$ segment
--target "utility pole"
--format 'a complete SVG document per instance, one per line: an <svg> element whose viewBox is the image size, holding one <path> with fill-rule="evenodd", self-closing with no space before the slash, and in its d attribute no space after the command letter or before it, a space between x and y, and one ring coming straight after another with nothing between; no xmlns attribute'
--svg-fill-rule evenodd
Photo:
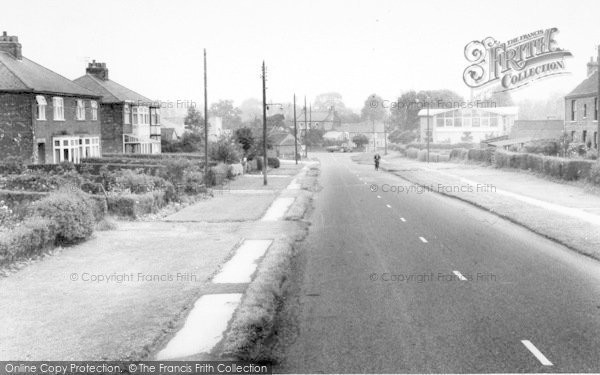
<svg viewBox="0 0 600 375"><path fill-rule="evenodd" d="M429 163L430 157L430 121L429 102L429 98L427 98L427 104L426 102L427 108L427 130L426 134L427 140L427 163Z"/></svg>
<svg viewBox="0 0 600 375"><path fill-rule="evenodd" d="M208 175L208 167L209 169L208 160L208 116L207 83L207 68L206 49L204 49L204 118L204 122L205 132L204 136L205 156L205 179Z"/></svg>
<svg viewBox="0 0 600 375"><path fill-rule="evenodd" d="M311 129L313 128L312 119L312 103L310 103L309 106L309 129ZM307 156L308 150L308 146L307 144L306 153L306 158ZM308 133L308 128L307 130L307 135Z"/></svg>
<svg viewBox="0 0 600 375"><path fill-rule="evenodd" d="M307 158L308 141L307 140L308 136L307 119L307 112L306 95L304 98L304 130L305 150L305 158Z"/></svg>
<svg viewBox="0 0 600 375"><path fill-rule="evenodd" d="M375 122L373 118L372 121L372 136L374 144L374 153L376 153L377 152L376 147L376 139L375 126Z"/></svg>
<svg viewBox="0 0 600 375"><path fill-rule="evenodd" d="M297 128L296 109L296 96L294 92L293 100L293 104L294 108L293 107L294 119L294 128L295 152L295 163L298 164L298 152L297 147L298 143L297 138Z"/></svg>
<svg viewBox="0 0 600 375"><path fill-rule="evenodd" d="M263 89L262 87L263 101L263 161L264 161L263 165L264 185L267 185L267 168L268 164L267 153L267 128L266 105L267 107L266 100L266 72L265 63L263 59L262 70L262 81Z"/></svg>
<svg viewBox="0 0 600 375"><path fill-rule="evenodd" d="M599 160L600 158L600 44L598 47L598 54L596 62L597 66L598 82L598 89L596 107L597 130L596 135L596 146L598 154Z"/></svg>
<svg viewBox="0 0 600 375"><path fill-rule="evenodd" d="M385 121L383 125L384 135L384 155L387 155L387 131L386 124Z"/></svg>

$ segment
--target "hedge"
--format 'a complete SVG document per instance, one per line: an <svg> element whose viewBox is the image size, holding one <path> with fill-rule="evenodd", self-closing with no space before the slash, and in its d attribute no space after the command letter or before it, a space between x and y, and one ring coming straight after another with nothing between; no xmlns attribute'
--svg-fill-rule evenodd
<svg viewBox="0 0 600 375"><path fill-rule="evenodd" d="M494 165L499 168L509 168L529 170L564 180L577 180L589 178L592 167L596 162L588 160L577 160L533 154L509 152L501 150L496 150L494 156L495 160Z"/></svg>
<svg viewBox="0 0 600 375"><path fill-rule="evenodd" d="M141 215L157 212L160 208L164 207L167 203L164 192L160 191L153 191L142 194L129 194L129 193L114 195L109 195L107 199L108 207L109 212L118 216L135 219Z"/></svg>
<svg viewBox="0 0 600 375"><path fill-rule="evenodd" d="M5 233L1 233L0 238L0 265L11 263L20 259L33 257L41 254L44 250L53 246L56 240L56 227L52 219L37 217L29 217L19 226Z"/></svg>
<svg viewBox="0 0 600 375"><path fill-rule="evenodd" d="M419 150L415 148L408 148L406 151L406 156L409 158L413 159L417 159L417 158L419 154Z"/></svg>

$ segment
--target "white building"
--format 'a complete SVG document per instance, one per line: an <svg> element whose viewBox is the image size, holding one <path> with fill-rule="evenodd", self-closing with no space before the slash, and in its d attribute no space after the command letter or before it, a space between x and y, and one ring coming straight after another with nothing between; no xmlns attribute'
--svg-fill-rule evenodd
<svg viewBox="0 0 600 375"><path fill-rule="evenodd" d="M460 143L464 142L477 143L486 139L505 135L509 134L514 123L518 118L518 107L496 107L494 108L462 108L424 109L420 110L418 114L420 123L420 140L426 141L427 126L429 117L429 127L432 143Z"/></svg>

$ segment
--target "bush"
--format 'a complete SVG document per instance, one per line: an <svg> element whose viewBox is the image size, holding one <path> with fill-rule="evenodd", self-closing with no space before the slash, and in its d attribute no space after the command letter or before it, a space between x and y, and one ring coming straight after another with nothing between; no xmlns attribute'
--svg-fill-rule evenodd
<svg viewBox="0 0 600 375"><path fill-rule="evenodd" d="M0 238L0 264L7 264L19 259L32 257L40 254L45 249L53 246L56 240L56 227L52 219L35 216L26 219L21 225L6 233L1 233Z"/></svg>
<svg viewBox="0 0 600 375"><path fill-rule="evenodd" d="M488 149L469 149L471 150L466 150L467 154L467 159L479 162L490 164L492 159L492 151Z"/></svg>
<svg viewBox="0 0 600 375"><path fill-rule="evenodd" d="M268 157L267 159L267 163L269 167L274 168L279 168L280 166L280 161L278 158L274 157Z"/></svg>
<svg viewBox="0 0 600 375"><path fill-rule="evenodd" d="M13 156L9 156L4 158L0 163L0 174L20 174L26 171L27 168L24 162L20 158Z"/></svg>
<svg viewBox="0 0 600 375"><path fill-rule="evenodd" d="M182 158L173 158L165 160L162 164L166 167L160 171L159 176L164 179L176 185L184 182L184 175L187 170L200 169L197 165L195 166L190 160Z"/></svg>
<svg viewBox="0 0 600 375"><path fill-rule="evenodd" d="M427 154L428 154L427 150L420 150L417 155L417 160L422 162L427 161Z"/></svg>
<svg viewBox="0 0 600 375"><path fill-rule="evenodd" d="M187 171L184 177L184 182L183 189L186 194L197 194L202 193L206 191L205 185L206 183L204 174L200 172L196 171Z"/></svg>
<svg viewBox="0 0 600 375"><path fill-rule="evenodd" d="M596 162L591 166L588 179L592 184L600 186L600 162Z"/></svg>
<svg viewBox="0 0 600 375"><path fill-rule="evenodd" d="M558 155L560 148L559 141L536 141L525 144L523 148L525 152L533 154L540 154L553 156Z"/></svg>
<svg viewBox="0 0 600 375"><path fill-rule="evenodd" d="M78 173L73 171L64 173L61 175L53 174L37 171L32 171L18 175L10 175L2 181L0 188L8 190L21 190L37 192L48 192L57 190L63 187L79 187L83 183L83 179Z"/></svg>
<svg viewBox="0 0 600 375"><path fill-rule="evenodd" d="M258 156L255 158L257 167L255 168L259 171L262 171L263 167L263 158Z"/></svg>
<svg viewBox="0 0 600 375"><path fill-rule="evenodd" d="M31 209L32 216L39 216L51 220L56 229L57 241L63 243L72 243L89 238L93 232L95 222L94 217L94 210L93 203L87 199L82 191L73 189L62 189L57 192L53 193L39 201L33 203Z"/></svg>
<svg viewBox="0 0 600 375"><path fill-rule="evenodd" d="M417 158L419 154L419 150L415 148L408 148L406 152L406 156L409 158L413 159L417 159Z"/></svg>
<svg viewBox="0 0 600 375"><path fill-rule="evenodd" d="M211 159L221 162L229 164L239 162L241 157L240 146L227 138L223 138L214 143L209 144L209 154Z"/></svg>
<svg viewBox="0 0 600 375"><path fill-rule="evenodd" d="M108 198L108 209L110 213L118 216L132 218L136 218L141 215L158 212L156 211L165 206L167 202L165 197L165 193L160 191L154 191L149 193L141 194L122 193L116 194L110 194Z"/></svg>

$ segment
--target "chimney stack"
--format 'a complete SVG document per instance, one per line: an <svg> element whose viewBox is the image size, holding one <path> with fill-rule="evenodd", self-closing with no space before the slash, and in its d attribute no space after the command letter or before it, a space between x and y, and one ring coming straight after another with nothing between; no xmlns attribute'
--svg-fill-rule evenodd
<svg viewBox="0 0 600 375"><path fill-rule="evenodd" d="M105 81L109 80L108 75L108 70L105 63L100 63L95 60L94 60L90 63L89 63L87 68L86 69L86 74L90 74L99 79Z"/></svg>
<svg viewBox="0 0 600 375"><path fill-rule="evenodd" d="M17 59L20 60L22 59L22 47L18 40L18 36L8 36L5 30L0 38L0 51L9 53L10 54Z"/></svg>
<svg viewBox="0 0 600 375"><path fill-rule="evenodd" d="M594 57L591 57L589 62L587 64L587 75L588 77L598 70L598 62L594 60Z"/></svg>

